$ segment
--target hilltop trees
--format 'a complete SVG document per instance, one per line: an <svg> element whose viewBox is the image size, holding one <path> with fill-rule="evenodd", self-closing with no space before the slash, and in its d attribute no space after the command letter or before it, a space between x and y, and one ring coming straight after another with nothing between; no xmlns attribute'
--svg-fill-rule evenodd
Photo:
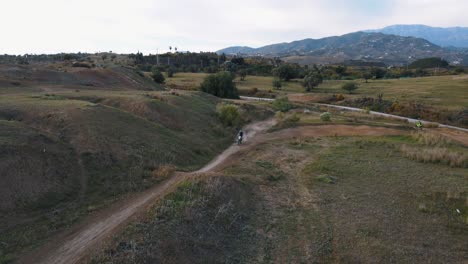
<svg viewBox="0 0 468 264"><path fill-rule="evenodd" d="M200 90L204 92L212 94L218 97L227 98L235 98L233 99L239 98L237 89L233 81L235 76L229 72L218 72L220 73L213 74L206 77L200 86Z"/></svg>
<svg viewBox="0 0 468 264"><path fill-rule="evenodd" d="M426 68L431 68L446 67L449 65L448 62L440 58L434 57L430 58L425 58L417 60L413 62L409 65L409 68L413 69L417 68L428 69Z"/></svg>

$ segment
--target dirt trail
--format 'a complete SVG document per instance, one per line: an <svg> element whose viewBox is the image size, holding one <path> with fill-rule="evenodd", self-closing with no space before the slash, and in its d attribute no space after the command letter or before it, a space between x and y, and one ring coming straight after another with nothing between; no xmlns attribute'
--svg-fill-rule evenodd
<svg viewBox="0 0 468 264"><path fill-rule="evenodd" d="M218 170L230 164L239 158L241 154L247 151L258 144L273 140L280 140L298 137L333 136L342 136L365 135L373 136L382 135L398 135L409 133L401 130L380 127L335 125L312 126L287 129L271 133L264 133L275 124L274 120L258 122L245 127L246 141L242 146L233 145L201 169L192 173L177 173L162 183L142 193L136 195L92 215L66 232L55 237L48 243L18 261L20 263L46 263L50 264L69 263L76 263L84 260L92 253L98 251L107 240L140 214L145 212L155 201L171 191L180 182L189 177L197 174L210 172Z"/></svg>

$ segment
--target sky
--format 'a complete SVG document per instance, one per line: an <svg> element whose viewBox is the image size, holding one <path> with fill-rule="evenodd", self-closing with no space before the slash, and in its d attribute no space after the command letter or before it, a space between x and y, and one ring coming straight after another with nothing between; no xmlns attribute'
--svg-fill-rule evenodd
<svg viewBox="0 0 468 264"><path fill-rule="evenodd" d="M111 51L119 53L135 53L139 51L147 54L167 51L169 46L176 47L181 51L214 51L230 46L244 46L259 47L265 45L308 38L318 38L349 33L361 30L379 28L395 24L421 24L444 27L457 26L468 26L468 1L464 0L281 0L166 0L0 0L0 54L33 54L71 52L100 52Z"/></svg>

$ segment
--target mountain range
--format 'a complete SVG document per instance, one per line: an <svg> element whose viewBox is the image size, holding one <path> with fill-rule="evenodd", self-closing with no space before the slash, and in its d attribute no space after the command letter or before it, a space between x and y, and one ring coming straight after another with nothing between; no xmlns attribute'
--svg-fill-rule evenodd
<svg viewBox="0 0 468 264"><path fill-rule="evenodd" d="M386 34L390 34L402 36L410 36L414 37L423 38L437 45L444 47L449 47L468 48L468 27L450 27L446 28L436 27L432 27L424 25L392 25L381 29L367 30L364 32L378 32Z"/></svg>
<svg viewBox="0 0 468 264"><path fill-rule="evenodd" d="M457 64L468 65L468 49L442 47L431 42L423 38L410 36L403 36L378 32L367 32L361 31L338 36L329 37L318 39L307 39L284 43L273 44L257 48L253 48L244 46L238 46L230 47L217 51L218 53L233 54L238 54L250 56L282 57L282 60L304 64L321 63L338 63L349 60L357 60L381 62L391 65L402 65L420 58L433 57L440 57L446 59L452 64L457 65Z"/></svg>

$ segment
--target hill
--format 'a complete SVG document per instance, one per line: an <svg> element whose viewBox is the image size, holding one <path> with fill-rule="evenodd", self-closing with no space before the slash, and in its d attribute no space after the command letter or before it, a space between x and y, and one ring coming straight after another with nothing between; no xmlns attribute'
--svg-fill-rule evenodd
<svg viewBox="0 0 468 264"><path fill-rule="evenodd" d="M387 64L397 64L401 65L413 60L428 57L441 57L453 64L468 64L468 53L445 49L430 42L424 39L412 37L406 37L376 33L356 32L348 34L318 39L307 39L285 43L274 44L254 49L248 48L237 49L232 47L218 51L218 53L226 53L230 51L238 51L242 54L247 55L274 56L279 56L284 57L286 61L295 62L304 64L319 63L331 63L342 62L348 60L358 60L383 62Z"/></svg>
<svg viewBox="0 0 468 264"><path fill-rule="evenodd" d="M146 91L160 89L147 78L126 67L104 68L67 68L59 70L57 65L49 64L40 66L34 65L0 65L0 175L3 182L0 189L0 264L14 257L21 252L40 244L53 234L69 226L86 215L132 193L156 185L167 177L174 170L191 170L203 165L232 142L235 128L223 126L217 115L217 104L221 102L218 98L199 92ZM244 116L248 120L255 111L250 110Z"/></svg>
<svg viewBox="0 0 468 264"><path fill-rule="evenodd" d="M19 91L23 91L27 89L32 89L38 91L44 91L56 89L83 89L87 90L91 89L124 90L161 90L161 87L132 68L123 66L93 67L87 64L81 64L88 67L78 67L71 62L62 62L58 63L32 63L27 65L15 64L0 64L0 91L8 89Z"/></svg>
<svg viewBox="0 0 468 264"><path fill-rule="evenodd" d="M444 47L451 47L468 48L468 27L450 27L446 28L438 27L434 27L423 25L393 25L378 29L370 30L366 30L366 32L378 32L386 34L391 34L401 36L408 36L420 38L423 38L437 45Z"/></svg>

